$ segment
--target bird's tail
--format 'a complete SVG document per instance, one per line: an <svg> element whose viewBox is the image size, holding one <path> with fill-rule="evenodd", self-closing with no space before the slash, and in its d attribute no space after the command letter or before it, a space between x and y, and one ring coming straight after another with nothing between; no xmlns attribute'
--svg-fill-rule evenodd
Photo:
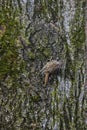
<svg viewBox="0 0 87 130"><path fill-rule="evenodd" d="M49 73L46 73L45 76L45 85L46 87L49 77Z"/></svg>

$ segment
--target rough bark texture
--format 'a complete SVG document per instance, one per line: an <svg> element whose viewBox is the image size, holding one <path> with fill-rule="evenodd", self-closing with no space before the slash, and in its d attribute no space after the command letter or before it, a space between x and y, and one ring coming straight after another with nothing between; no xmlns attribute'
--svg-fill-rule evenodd
<svg viewBox="0 0 87 130"><path fill-rule="evenodd" d="M87 104L87 2L86 0L85 9L85 39L86 37L85 42L85 84L84 88L85 94L86 106ZM87 107L85 113L86 121L86 125L87 123Z"/></svg>
<svg viewBox="0 0 87 130"><path fill-rule="evenodd" d="M86 77L85 82L85 95L87 100L87 2L86 0L85 13L85 34L86 38L85 43L85 73Z"/></svg>
<svg viewBox="0 0 87 130"><path fill-rule="evenodd" d="M0 13L0 130L85 130L87 129L85 121L86 114L83 113L86 107L86 94L87 96L86 88L87 86L84 87L84 52L85 50L85 67L87 67L87 33L85 30L85 28L87 32L87 23L86 23L84 29L84 9L85 5L82 0L41 0L26 0L27 2L22 4L22 0L0 0L0 6L1 4ZM44 74L39 73L41 69L50 59L55 60L59 59L60 61L64 61L63 71L61 75L61 67L58 72L58 76L52 73L59 67L58 66L52 65L51 67L45 68ZM44 87L44 80L43 75L49 71L52 75L47 74L45 78L45 82L47 87ZM87 81L87 68L85 68L86 81ZM84 48L84 43L86 42L86 50ZM86 32L86 41L85 40L85 34ZM85 87L85 97L84 94L84 89ZM85 12L85 17L87 14L87 12Z"/></svg>

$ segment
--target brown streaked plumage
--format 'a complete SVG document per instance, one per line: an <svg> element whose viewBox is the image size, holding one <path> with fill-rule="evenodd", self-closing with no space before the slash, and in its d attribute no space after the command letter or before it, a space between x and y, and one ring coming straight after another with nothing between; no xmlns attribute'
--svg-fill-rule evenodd
<svg viewBox="0 0 87 130"><path fill-rule="evenodd" d="M52 60L48 62L47 63L42 69L41 72L45 74L45 85L46 87L49 77L49 75L54 73L59 69L61 68L62 64L62 62L60 61Z"/></svg>

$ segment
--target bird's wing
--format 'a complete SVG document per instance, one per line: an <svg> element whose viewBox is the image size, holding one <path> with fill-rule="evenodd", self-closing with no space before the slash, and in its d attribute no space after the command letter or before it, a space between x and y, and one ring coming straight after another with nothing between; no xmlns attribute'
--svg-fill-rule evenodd
<svg viewBox="0 0 87 130"><path fill-rule="evenodd" d="M43 73L50 72L50 73L55 70L59 68L57 67L60 67L61 64L59 64L61 63L55 60L51 60L53 61L50 61L42 68L40 72Z"/></svg>

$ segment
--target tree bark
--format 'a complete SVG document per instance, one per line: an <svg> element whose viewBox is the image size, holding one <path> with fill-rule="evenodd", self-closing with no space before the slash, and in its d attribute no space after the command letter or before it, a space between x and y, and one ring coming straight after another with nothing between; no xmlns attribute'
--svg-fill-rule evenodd
<svg viewBox="0 0 87 130"><path fill-rule="evenodd" d="M85 87L84 85L85 89L85 97L87 100L87 2L86 0L85 9L85 39L86 37L85 42Z"/></svg>
<svg viewBox="0 0 87 130"><path fill-rule="evenodd" d="M85 2L85 81L84 90L86 105L87 103L87 0ZM85 120L87 125L87 111L86 109L85 114L86 119Z"/></svg>

